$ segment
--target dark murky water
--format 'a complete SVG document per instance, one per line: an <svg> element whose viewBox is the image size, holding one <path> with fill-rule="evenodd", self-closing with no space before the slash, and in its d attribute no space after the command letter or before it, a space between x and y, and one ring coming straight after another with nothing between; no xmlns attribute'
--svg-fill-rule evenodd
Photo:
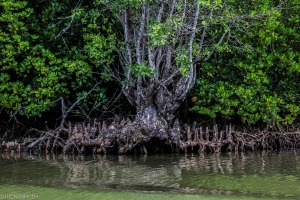
<svg viewBox="0 0 300 200"><path fill-rule="evenodd" d="M256 152L243 153L203 154L185 154L150 155L146 156L142 155L106 156L101 155L93 156L67 156L15 154L0 154L0 199L110 199L262 199L300 199L300 152L280 152L276 153Z"/></svg>

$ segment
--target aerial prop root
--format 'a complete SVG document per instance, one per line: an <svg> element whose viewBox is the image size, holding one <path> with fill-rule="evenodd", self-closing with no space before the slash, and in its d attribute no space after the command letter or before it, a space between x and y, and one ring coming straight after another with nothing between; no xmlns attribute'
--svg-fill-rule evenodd
<svg viewBox="0 0 300 200"><path fill-rule="evenodd" d="M109 151L117 148L119 154L124 154L129 152L138 147L141 153L147 154L148 152L145 144L149 142L151 138L158 138L166 144L186 152L189 149L193 149L198 147L198 152L201 153L207 151L217 153L222 150L233 151L243 151L247 149L253 151L259 149L266 150L283 149L298 148L300 144L300 132L298 131L281 133L281 132L258 131L250 133L235 130L234 126L230 125L226 126L225 130L219 130L217 125L210 129L206 126L205 130L195 122L190 126L185 124L181 126L177 118L171 127L157 127L153 129L143 128L143 125L137 122L132 122L129 118L121 120L117 115L113 121L108 127L105 121L99 122L95 119L93 124L87 123L78 123L72 125L69 121L67 128L61 126L54 130L46 131L40 131L35 129L29 130L40 133L41 137L29 144L24 150L27 151L38 147L40 151L45 150L46 153L60 148L64 154L72 153L77 153L81 154L86 152L87 148L91 149L93 154L103 153L105 154Z"/></svg>

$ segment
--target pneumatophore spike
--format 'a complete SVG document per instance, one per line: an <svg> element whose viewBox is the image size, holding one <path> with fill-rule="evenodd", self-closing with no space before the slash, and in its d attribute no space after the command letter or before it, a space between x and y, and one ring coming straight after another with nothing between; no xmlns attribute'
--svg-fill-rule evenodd
<svg viewBox="0 0 300 200"><path fill-rule="evenodd" d="M180 127L179 119L177 118L176 118L173 125L173 129L179 129Z"/></svg>
<svg viewBox="0 0 300 200"><path fill-rule="evenodd" d="M97 123L98 127L98 133L102 132L101 131L101 122L99 122Z"/></svg>
<svg viewBox="0 0 300 200"><path fill-rule="evenodd" d="M104 120L103 122L101 131L102 130L108 129L107 128L107 126Z"/></svg>

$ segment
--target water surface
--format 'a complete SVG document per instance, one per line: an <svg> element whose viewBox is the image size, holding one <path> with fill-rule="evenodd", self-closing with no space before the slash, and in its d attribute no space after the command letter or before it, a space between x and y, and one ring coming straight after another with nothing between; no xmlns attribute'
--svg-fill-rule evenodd
<svg viewBox="0 0 300 200"><path fill-rule="evenodd" d="M0 159L0 199L37 199L300 199L300 152L294 152L277 152L273 153L261 152L224 153L220 154L191 154L139 155L131 155L115 156L111 155L83 156L30 155L26 154L1 154Z"/></svg>

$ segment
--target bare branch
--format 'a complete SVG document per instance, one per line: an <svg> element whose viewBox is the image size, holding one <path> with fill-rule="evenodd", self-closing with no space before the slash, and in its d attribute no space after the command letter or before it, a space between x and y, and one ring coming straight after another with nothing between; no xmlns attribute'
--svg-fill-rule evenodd
<svg viewBox="0 0 300 200"><path fill-rule="evenodd" d="M195 36L196 28L198 20L199 12L199 2L198 4L196 0L196 9L194 19L192 32L190 37L189 46L189 55L188 60L190 64L191 62L190 66L189 71L190 69L188 82L185 89L179 97L176 98L179 100L181 100L186 97L186 96L188 92L192 87L194 85L195 79L196 75L195 77L196 71L195 66L193 63L193 55L192 57L193 49L193 43Z"/></svg>

